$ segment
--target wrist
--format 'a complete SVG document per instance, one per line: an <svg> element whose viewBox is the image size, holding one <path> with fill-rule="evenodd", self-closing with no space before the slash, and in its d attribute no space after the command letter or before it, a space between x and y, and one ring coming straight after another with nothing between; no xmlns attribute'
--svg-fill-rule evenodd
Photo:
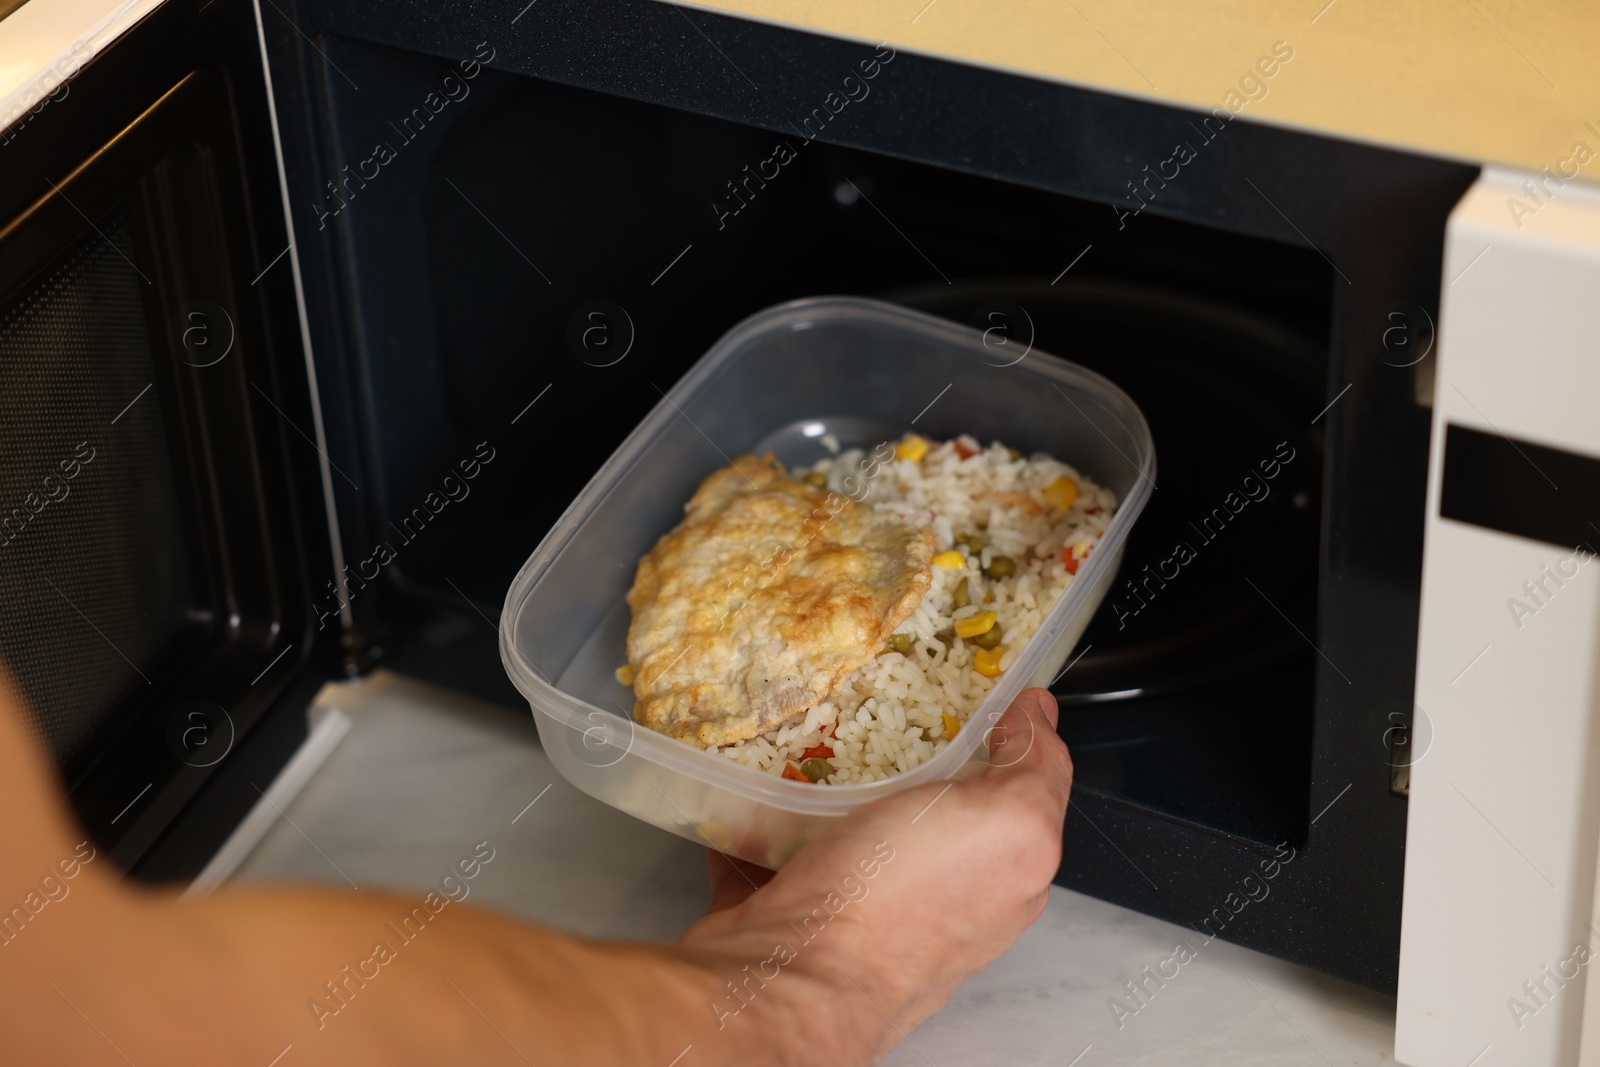
<svg viewBox="0 0 1600 1067"><path fill-rule="evenodd" d="M861 973L857 953L832 951L831 940L842 946L850 937L844 928L826 940L807 939L805 930L790 923L755 917L742 905L713 915L687 933L678 946L683 958L698 971L695 1006L705 1021L707 1048L729 1048L728 1061L807 1065L824 1062L840 1066L873 1063L891 1046L897 1036L869 997L870 989L884 986L873 975Z"/></svg>

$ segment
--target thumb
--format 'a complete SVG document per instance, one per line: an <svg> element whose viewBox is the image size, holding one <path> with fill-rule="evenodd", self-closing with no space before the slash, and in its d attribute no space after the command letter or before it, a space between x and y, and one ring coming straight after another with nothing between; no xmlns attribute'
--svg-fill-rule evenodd
<svg viewBox="0 0 1600 1067"><path fill-rule="evenodd" d="M989 777L1023 766L1038 766L1051 744L1061 748L1061 740L1056 735L1056 723L1062 715L1055 698L1045 689L1023 689L989 730Z"/></svg>

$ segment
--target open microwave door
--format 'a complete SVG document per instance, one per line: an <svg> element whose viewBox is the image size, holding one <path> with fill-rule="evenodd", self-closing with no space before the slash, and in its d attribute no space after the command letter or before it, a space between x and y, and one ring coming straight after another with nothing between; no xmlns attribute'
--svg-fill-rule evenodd
<svg viewBox="0 0 1600 1067"><path fill-rule="evenodd" d="M256 803L307 736L306 706L339 661L341 619L313 613L314 589L338 576L327 485L331 470L308 366L257 25L248 4L160 7L110 45L7 131L0 190L0 650L88 835L121 866L151 880L191 879Z"/></svg>

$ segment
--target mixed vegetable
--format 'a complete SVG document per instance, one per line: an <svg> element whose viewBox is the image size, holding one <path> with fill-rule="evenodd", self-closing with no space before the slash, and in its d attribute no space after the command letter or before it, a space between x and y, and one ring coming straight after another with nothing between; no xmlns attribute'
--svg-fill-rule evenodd
<svg viewBox="0 0 1600 1067"><path fill-rule="evenodd" d="M972 668L983 676L993 678L1001 674L1005 634L995 611L981 611L955 621L953 627L936 635L936 639L948 648L959 638L976 646ZM1013 492L995 494L1007 503L1038 514L1047 507L1063 511L1073 507L1081 495L1078 483L1064 476L1056 478L1039 492L1044 504L1027 493ZM935 554L930 562L941 569L967 571L973 561L981 561L989 542L980 531L958 531L953 538L956 547ZM985 578L996 581L1015 577L1019 568L1016 560L1009 556L991 553L986 562L979 562L978 571ZM919 464L933 446L927 439L911 433L896 443L895 457ZM1068 544L1061 549L1061 560L1068 573L1076 575L1092 546L1085 544ZM954 609L965 609L974 602L970 574L963 574L951 592ZM883 651L911 655L916 641L910 633L894 633ZM958 456L965 461L982 451L976 440L964 434L951 443ZM1007 449L1013 459L1021 457L1019 450ZM985 601L992 601L993 593L985 595Z"/></svg>

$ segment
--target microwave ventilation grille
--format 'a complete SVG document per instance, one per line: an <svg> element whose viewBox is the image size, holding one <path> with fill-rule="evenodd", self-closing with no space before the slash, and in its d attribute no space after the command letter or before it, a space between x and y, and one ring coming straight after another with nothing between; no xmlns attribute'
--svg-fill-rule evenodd
<svg viewBox="0 0 1600 1067"><path fill-rule="evenodd" d="M9 296L0 315L0 652L33 711L36 733L62 767L91 754L115 729L116 710L151 686L157 662L179 635L192 604L189 559L180 524L174 460L159 394L143 289L126 209L103 218L50 265Z"/></svg>

